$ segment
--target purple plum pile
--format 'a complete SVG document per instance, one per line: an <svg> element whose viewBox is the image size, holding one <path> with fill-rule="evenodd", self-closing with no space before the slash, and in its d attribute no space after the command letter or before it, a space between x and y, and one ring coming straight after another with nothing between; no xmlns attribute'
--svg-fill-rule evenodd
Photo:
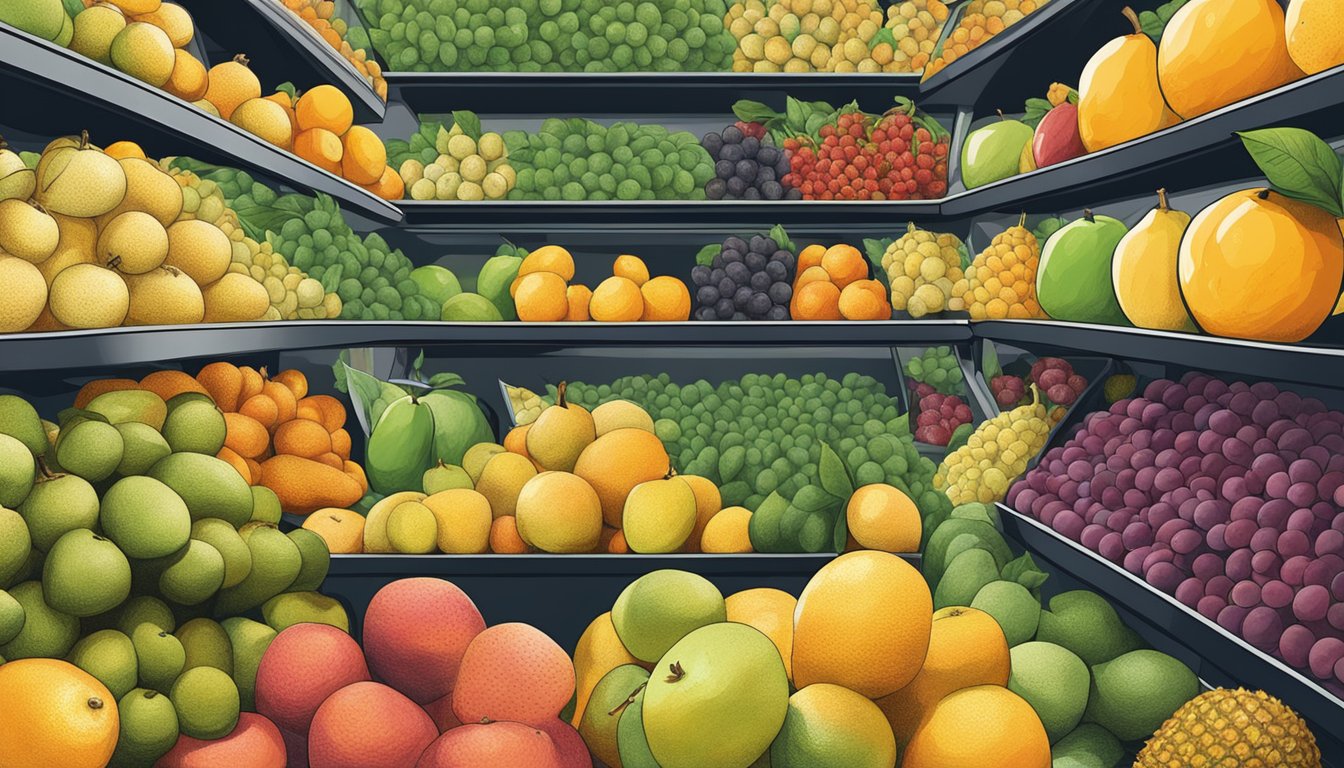
<svg viewBox="0 0 1344 768"><path fill-rule="evenodd" d="M1153 380L1139 396L1118 401L1109 410L1090 414L1070 441L1047 452L1040 464L1011 488L1007 503L1122 567L1255 646L1338 690L1344 679L1344 448L1344 412L1329 410L1321 401L1263 383L1227 382L1201 374L1188 374L1180 382Z"/></svg>

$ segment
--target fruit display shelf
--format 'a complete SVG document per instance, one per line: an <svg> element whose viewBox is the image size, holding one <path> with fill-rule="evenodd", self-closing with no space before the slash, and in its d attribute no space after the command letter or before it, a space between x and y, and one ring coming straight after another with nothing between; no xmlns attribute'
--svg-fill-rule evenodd
<svg viewBox="0 0 1344 768"><path fill-rule="evenodd" d="M244 0L234 3L221 3L214 0L184 0L183 4L201 25L212 61L226 61L237 53L265 53L256 57L250 65L269 82L293 81L300 91L322 83L334 84L349 97L355 108L355 123L382 121L387 109L387 103L375 93L373 87L333 48L278 0Z"/></svg>
<svg viewBox="0 0 1344 768"><path fill-rule="evenodd" d="M388 72L389 101L403 103L418 113L434 113L450 107L492 114L558 114L609 113L616 104L623 115L665 114L688 111L729 113L734 102L744 98L782 106L785 94L801 100L843 104L857 99L861 106L875 108L889 106L894 96L903 96L921 102L918 74L802 73L728 73L706 72L662 73L596 73Z"/></svg>
<svg viewBox="0 0 1344 768"><path fill-rule="evenodd" d="M1001 503L1001 518L1009 536L1038 556L1108 598L1117 607L1140 617L1161 633L1160 643L1181 645L1199 666L1194 670L1204 679L1221 686L1242 686L1269 690L1312 722L1316 737L1325 755L1339 755L1344 748L1337 725L1344 716L1344 701L1289 666L1259 650L1120 567L1105 560L1049 528Z"/></svg>
<svg viewBox="0 0 1344 768"><path fill-rule="evenodd" d="M88 129L96 142L106 143L132 137L157 156L189 152L204 160L244 168L301 190L329 194L347 210L381 222L395 222L403 218L398 208L353 184L272 145L234 125L132 77L4 24L0 24L0 71L16 104L42 104L40 110L7 110L2 118L9 140L19 146L22 132L48 137L71 133L72 127Z"/></svg>
<svg viewBox="0 0 1344 768"><path fill-rule="evenodd" d="M210 325L130 327L100 330L0 335L0 372L59 370L97 366L108 367L142 365L150 362L295 350L364 347L432 347L436 354L453 355L468 350L490 350L490 355L522 358L557 349L631 346L648 347L754 347L831 348L963 343L971 341L969 322L962 320L866 322L820 322L530 323L361 322L328 320L243 323Z"/></svg>
<svg viewBox="0 0 1344 768"><path fill-rule="evenodd" d="M1274 125L1290 125L1332 135L1344 114L1344 104L1338 97L1344 86L1344 66L1339 66L1177 124L1156 133L1048 167L949 195L940 201L940 214L963 217L995 211L1016 211L1028 205L1035 210L1075 207L1080 199L1095 204L1127 196L1149 193L1164 185L1176 192L1261 175L1234 132ZM966 127L959 125L956 135L965 135ZM953 188L960 188L959 174Z"/></svg>
<svg viewBox="0 0 1344 768"><path fill-rule="evenodd" d="M1085 352L1103 350L1119 357L1258 377L1272 374L1273 378L1296 383L1335 387L1344 375L1344 350L1336 346L1290 345L1221 338L1201 335L1112 326L1050 321L1015 320L996 320L974 323L971 331L977 338L1036 348L1048 346Z"/></svg>

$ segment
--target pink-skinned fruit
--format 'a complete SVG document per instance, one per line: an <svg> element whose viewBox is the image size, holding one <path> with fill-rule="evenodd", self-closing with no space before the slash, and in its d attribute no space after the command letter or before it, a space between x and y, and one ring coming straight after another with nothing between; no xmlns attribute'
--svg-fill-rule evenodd
<svg viewBox="0 0 1344 768"><path fill-rule="evenodd" d="M366 612L363 633L363 645L369 668L374 678L386 683L421 705L443 698L453 692L462 658L472 640L485 628L485 621L469 596L451 582L434 578L410 578L388 584L373 597Z"/></svg>
<svg viewBox="0 0 1344 768"><path fill-rule="evenodd" d="M509 721L463 725L445 732L428 747L420 757L415 768L517 768L523 766L531 768L563 768L556 747L548 734L536 726Z"/></svg>
<svg viewBox="0 0 1344 768"><path fill-rule="evenodd" d="M286 768L287 762L285 744L280 731L270 720L258 714L243 711L234 730L224 737L216 740L201 740L182 734L172 749L155 763L155 768L216 768L223 765L232 768Z"/></svg>
<svg viewBox="0 0 1344 768"><path fill-rule="evenodd" d="M408 698L388 686L373 682L357 682L341 689L326 699L313 718L308 736L308 757L311 768L403 768L414 765L424 751L438 736L438 731L428 714Z"/></svg>
<svg viewBox="0 0 1344 768"><path fill-rule="evenodd" d="M363 654L356 641L340 629L323 624L303 623L286 628L274 639L263 656L257 672L255 700L257 711L271 719L282 729L306 737L314 713L331 694L347 685L371 679Z"/></svg>
<svg viewBox="0 0 1344 768"><path fill-rule="evenodd" d="M1033 155L1038 167L1045 167L1079 157L1087 153L1079 131L1077 106L1072 103L1065 102L1048 111L1036 128L1033 139Z"/></svg>
<svg viewBox="0 0 1344 768"><path fill-rule="evenodd" d="M460 673L453 694L453 711L462 723L476 723L488 720L509 720L527 723L542 723L555 719L574 694L576 684L574 667L567 653L547 635L534 627L521 623L505 623L488 628L475 637L462 658Z"/></svg>

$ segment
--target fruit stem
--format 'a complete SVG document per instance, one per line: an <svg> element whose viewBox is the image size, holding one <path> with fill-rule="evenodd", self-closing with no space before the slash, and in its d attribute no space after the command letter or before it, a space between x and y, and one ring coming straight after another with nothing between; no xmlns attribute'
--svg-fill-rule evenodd
<svg viewBox="0 0 1344 768"><path fill-rule="evenodd" d="M608 712L608 716L615 716L620 713L628 706L634 703L639 693L646 688L647 682L640 684L635 690L631 692L627 698Z"/></svg>
<svg viewBox="0 0 1344 768"><path fill-rule="evenodd" d="M1162 188L1157 190L1158 200L1158 210L1163 211L1168 211L1169 207L1166 189Z"/></svg>
<svg viewBox="0 0 1344 768"><path fill-rule="evenodd" d="M997 109L996 111L1002 120L1006 121L1007 119L1002 109Z"/></svg>
<svg viewBox="0 0 1344 768"><path fill-rule="evenodd" d="M1257 197L1261 200L1268 200L1270 193L1270 189L1266 188L1257 193Z"/></svg>
<svg viewBox="0 0 1344 768"><path fill-rule="evenodd" d="M53 480L60 476L58 473L53 473L45 462L44 457L36 457L37 461L38 467L42 475L42 480Z"/></svg>
<svg viewBox="0 0 1344 768"><path fill-rule="evenodd" d="M80 141L80 150L88 149L90 143L89 140L89 134L87 129L81 130Z"/></svg>
<svg viewBox="0 0 1344 768"><path fill-rule="evenodd" d="M565 408L567 407L566 397L567 381L561 381L557 387L557 400L556 404L560 407Z"/></svg>
<svg viewBox="0 0 1344 768"><path fill-rule="evenodd" d="M103 708L104 704L101 698L96 696L88 698L87 705L94 710L99 710Z"/></svg>
<svg viewBox="0 0 1344 768"><path fill-rule="evenodd" d="M1085 209L1083 213L1084 219L1090 223L1095 222L1093 211L1090 209Z"/></svg>
<svg viewBox="0 0 1344 768"><path fill-rule="evenodd" d="M1 134L0 136L0 151L3 151L9 148L9 144Z"/></svg>
<svg viewBox="0 0 1344 768"><path fill-rule="evenodd" d="M1126 6L1121 11L1125 18L1129 20L1133 26L1134 34L1143 34L1143 28L1138 16L1134 10L1130 7Z"/></svg>
<svg viewBox="0 0 1344 768"><path fill-rule="evenodd" d="M242 65L245 67L250 67L250 59L244 54L241 53L236 55L233 59L233 61Z"/></svg>
<svg viewBox="0 0 1344 768"><path fill-rule="evenodd" d="M669 667L670 673L665 679L666 682L671 683L675 683L684 678L685 673L679 661L670 664Z"/></svg>
<svg viewBox="0 0 1344 768"><path fill-rule="evenodd" d="M1027 215L1024 210L1020 215L1019 221L1017 225L1020 228L1025 228Z"/></svg>

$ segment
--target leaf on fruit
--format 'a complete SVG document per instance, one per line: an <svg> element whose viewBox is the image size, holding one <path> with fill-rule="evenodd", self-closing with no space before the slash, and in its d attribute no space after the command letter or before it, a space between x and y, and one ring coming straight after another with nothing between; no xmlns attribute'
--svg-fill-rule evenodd
<svg viewBox="0 0 1344 768"><path fill-rule="evenodd" d="M786 113L787 123L790 128L796 131L804 131L810 111L808 107L804 103L790 96L786 98Z"/></svg>
<svg viewBox="0 0 1344 768"><path fill-rule="evenodd" d="M993 342L987 341L983 344L982 357L982 369L984 377L988 381L1000 376L1003 372L996 348Z"/></svg>
<svg viewBox="0 0 1344 768"><path fill-rule="evenodd" d="M291 102L298 99L298 92L296 86L291 82L286 81L277 86L275 91L285 93L291 100Z"/></svg>
<svg viewBox="0 0 1344 768"><path fill-rule="evenodd" d="M716 243L705 246L698 251L695 258L695 264L708 267L712 266L713 260L721 252L722 248L721 244Z"/></svg>
<svg viewBox="0 0 1344 768"><path fill-rule="evenodd" d="M950 454L965 446L970 436L974 433L975 425L967 423L958 426L953 432L946 447L947 453Z"/></svg>
<svg viewBox="0 0 1344 768"><path fill-rule="evenodd" d="M836 553L840 554L844 552L848 544L847 515L843 512L837 516L833 536L833 548Z"/></svg>
<svg viewBox="0 0 1344 768"><path fill-rule="evenodd" d="M63 6L66 14L72 18L72 19L85 9L85 6L82 0L63 0Z"/></svg>
<svg viewBox="0 0 1344 768"><path fill-rule="evenodd" d="M335 293L342 279L344 267L338 263L330 266L324 271L321 281L324 293Z"/></svg>
<svg viewBox="0 0 1344 768"><path fill-rule="evenodd" d="M775 241L780 248L796 254L796 246L782 225L777 224L769 230L768 236Z"/></svg>
<svg viewBox="0 0 1344 768"><path fill-rule="evenodd" d="M458 126L465 134L474 140L479 139L482 133L482 125L479 117L475 112L464 110L457 110L452 112L453 121L454 125ZM437 130L435 138L437 139Z"/></svg>
<svg viewBox="0 0 1344 768"><path fill-rule="evenodd" d="M742 99L733 104L732 112L743 122L759 122L764 123L779 117L779 113L762 103L757 101Z"/></svg>
<svg viewBox="0 0 1344 768"><path fill-rule="evenodd" d="M1039 589L1048 578L1049 574L1038 568L1029 552L1024 554L1006 564L1001 572L1001 579L1016 582L1033 591Z"/></svg>
<svg viewBox="0 0 1344 768"><path fill-rule="evenodd" d="M840 499L847 499L854 493L854 482L843 462L837 454L828 443L823 442L818 464L818 476L823 490Z"/></svg>
<svg viewBox="0 0 1344 768"><path fill-rule="evenodd" d="M1067 98L1067 101L1072 104L1077 105L1080 100L1080 95L1078 91L1074 88L1070 88Z"/></svg>
<svg viewBox="0 0 1344 768"><path fill-rule="evenodd" d="M424 350L422 349L412 364L411 369L413 378L418 379L423 379L422 371L426 355Z"/></svg>
<svg viewBox="0 0 1344 768"><path fill-rule="evenodd" d="M1046 98L1031 98L1026 100L1025 105L1025 114L1020 120L1034 129L1049 111L1054 107Z"/></svg>
<svg viewBox="0 0 1344 768"><path fill-rule="evenodd" d="M802 487L795 495L791 503L796 508L806 513L816 512L825 509L839 501L838 497L829 493L820 486L810 484Z"/></svg>
<svg viewBox="0 0 1344 768"><path fill-rule="evenodd" d="M1287 197L1320 207L1337 218L1344 217L1344 204L1341 200L1341 189L1344 184L1344 166L1340 158L1326 142L1307 130L1288 127L1278 127L1241 132L1237 134L1256 163L1264 173L1273 190Z"/></svg>
<svg viewBox="0 0 1344 768"><path fill-rule="evenodd" d="M430 377L428 383L432 389L440 389L453 388L465 386L465 381L459 374L451 372L441 372Z"/></svg>
<svg viewBox="0 0 1344 768"><path fill-rule="evenodd" d="M870 50L874 49L878 45L882 43L886 43L894 49L898 46L891 28L884 27L874 35L869 44Z"/></svg>
<svg viewBox="0 0 1344 768"><path fill-rule="evenodd" d="M1150 37L1155 43L1159 42L1166 25L1171 18L1186 4L1189 0L1172 0L1161 5L1154 11L1144 11L1139 13L1140 25L1144 33Z"/></svg>

